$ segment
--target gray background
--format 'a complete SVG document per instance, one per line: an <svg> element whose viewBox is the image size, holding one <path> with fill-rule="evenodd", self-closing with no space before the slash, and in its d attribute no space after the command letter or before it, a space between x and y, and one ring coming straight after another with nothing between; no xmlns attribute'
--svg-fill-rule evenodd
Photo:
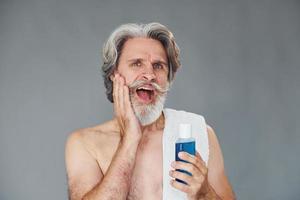
<svg viewBox="0 0 300 200"><path fill-rule="evenodd" d="M0 163L0 200L26 199L30 200L67 199L67 191L64 161L64 144L69 133L78 128L91 126L104 122L112 117L112 106L105 97L103 82L100 72L101 59L100 54L103 42L118 25L128 22L147 22L158 21L168 26L173 32L181 49L182 66L167 100L167 107L186 110L204 115L207 121L215 130L222 146L227 173L238 199L300 199L300 146L300 115L300 22L300 1L228 1L223 0L189 1L120 1L67 1L35 0L25 1L8 0L0 2Z"/></svg>

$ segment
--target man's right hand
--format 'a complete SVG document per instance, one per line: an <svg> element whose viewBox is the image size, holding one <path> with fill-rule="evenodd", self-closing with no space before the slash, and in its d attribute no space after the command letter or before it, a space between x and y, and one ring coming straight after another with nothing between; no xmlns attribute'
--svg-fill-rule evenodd
<svg viewBox="0 0 300 200"><path fill-rule="evenodd" d="M94 139L94 137L85 136L87 139L81 139L86 135L85 132L75 132L69 138L66 145L66 164L68 175L68 182L70 194L70 199L74 200L99 199L103 200L116 199L126 199L129 192L132 174L135 164L135 160L139 142L141 138L141 127L138 120L135 115L129 99L129 90L125 83L124 78L117 74L115 77L111 77L113 83L114 112L120 129L121 141L110 163L109 167L105 173L103 173L99 165L97 157L92 153L88 151L87 144L95 144L92 142L83 142ZM102 148L100 146L96 152L100 152ZM105 137L100 136L101 139Z"/></svg>
<svg viewBox="0 0 300 200"><path fill-rule="evenodd" d="M141 126L133 110L130 100L129 93L129 89L125 82L125 79L118 73L116 73L113 78L113 90L114 108L114 112L118 122L120 129L120 133L122 138L122 142L139 142L142 136Z"/></svg>

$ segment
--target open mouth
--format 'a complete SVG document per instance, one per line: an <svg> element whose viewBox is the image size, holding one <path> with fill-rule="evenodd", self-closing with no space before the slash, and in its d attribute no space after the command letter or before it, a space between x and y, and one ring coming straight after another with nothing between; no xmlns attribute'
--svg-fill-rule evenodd
<svg viewBox="0 0 300 200"><path fill-rule="evenodd" d="M136 89L136 93L138 97L139 100L145 103L149 103L153 101L154 97L154 88L152 87L146 86L142 86Z"/></svg>

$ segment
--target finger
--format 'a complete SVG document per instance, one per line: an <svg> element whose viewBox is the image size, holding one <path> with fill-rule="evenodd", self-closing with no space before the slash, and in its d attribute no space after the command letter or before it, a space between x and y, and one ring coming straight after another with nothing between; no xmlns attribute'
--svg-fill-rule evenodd
<svg viewBox="0 0 300 200"><path fill-rule="evenodd" d="M116 116L119 116L118 105L119 104L118 99L118 74L115 74L113 81L113 95L114 105L114 109Z"/></svg>
<svg viewBox="0 0 300 200"><path fill-rule="evenodd" d="M129 89L127 85L124 85L124 103L126 104L124 104L126 112L129 112L130 111L132 107L131 106L130 98Z"/></svg>
<svg viewBox="0 0 300 200"><path fill-rule="evenodd" d="M196 164L196 162L204 163L204 162L199 153L197 151L195 156L186 152L182 151L183 152L179 152L178 156L183 160L187 161L191 163Z"/></svg>
<svg viewBox="0 0 300 200"><path fill-rule="evenodd" d="M188 162L194 165L200 170L201 170L202 173L205 173L206 164L204 162L201 158L200 154L196 155L196 156L189 154L186 152L180 152L178 156L179 156L179 158Z"/></svg>
<svg viewBox="0 0 300 200"><path fill-rule="evenodd" d="M124 80L122 76L120 74L119 81L119 102L120 112L122 116L125 116L126 112L125 114L124 105Z"/></svg>
<svg viewBox="0 0 300 200"><path fill-rule="evenodd" d="M196 152L196 155L195 156L200 159L200 161L204 163L205 165L205 163L200 154L197 150Z"/></svg>
<svg viewBox="0 0 300 200"><path fill-rule="evenodd" d="M206 174L207 174L208 171L206 162L203 160L199 152L197 150L196 152L196 156L199 160L202 165L202 169L201 167L203 173Z"/></svg>
<svg viewBox="0 0 300 200"><path fill-rule="evenodd" d="M172 169L169 173L170 176L175 179L179 179L185 182L186 182L189 186L192 181L192 176L186 174L186 173L178 171L173 170Z"/></svg>
<svg viewBox="0 0 300 200"><path fill-rule="evenodd" d="M189 193L190 191L190 186L179 182L172 179L170 182L171 186L172 186L177 189L185 193Z"/></svg>
<svg viewBox="0 0 300 200"><path fill-rule="evenodd" d="M173 161L175 162L171 162L173 163L171 164L174 169L179 169L184 170L190 173L194 176L194 175L198 175L198 174L202 172L200 171L199 170L195 165L192 165L194 164L178 161Z"/></svg>

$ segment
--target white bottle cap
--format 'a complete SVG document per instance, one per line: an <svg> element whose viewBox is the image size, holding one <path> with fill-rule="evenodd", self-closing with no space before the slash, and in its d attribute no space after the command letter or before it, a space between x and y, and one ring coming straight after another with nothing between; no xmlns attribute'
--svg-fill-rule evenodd
<svg viewBox="0 0 300 200"><path fill-rule="evenodd" d="M190 138L192 137L191 124L185 123L181 123L179 126L179 138Z"/></svg>

